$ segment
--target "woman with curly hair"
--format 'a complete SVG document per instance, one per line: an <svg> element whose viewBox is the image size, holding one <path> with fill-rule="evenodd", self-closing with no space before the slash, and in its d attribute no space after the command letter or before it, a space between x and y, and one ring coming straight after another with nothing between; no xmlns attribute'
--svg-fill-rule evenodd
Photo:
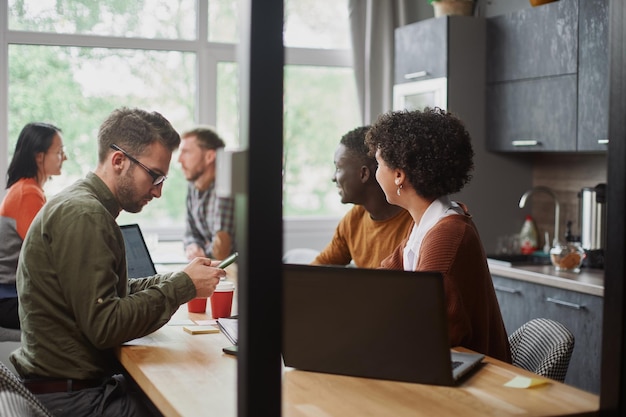
<svg viewBox="0 0 626 417"><path fill-rule="evenodd" d="M422 111L397 111L382 115L366 134L366 143L378 162L376 177L384 192L389 203L405 208L411 214L414 224L410 233L381 264L382 268L416 271L437 271L443 273L451 346L463 346L510 363L511 355L506 332L493 286L484 249L478 231L466 206L460 202L452 201L449 196L459 191L470 181L474 155L470 136L460 119L447 111L437 108L427 108Z"/></svg>

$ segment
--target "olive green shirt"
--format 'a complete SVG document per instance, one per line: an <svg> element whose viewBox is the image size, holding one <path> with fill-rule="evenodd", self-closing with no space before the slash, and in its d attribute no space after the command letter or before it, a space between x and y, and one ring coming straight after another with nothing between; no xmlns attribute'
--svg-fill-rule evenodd
<svg viewBox="0 0 626 417"><path fill-rule="evenodd" d="M35 218L24 241L16 277L19 301L19 312L22 329L22 347L11 354L11 360L19 374L24 377L39 376L43 377L89 379L105 377L114 374L117 366L113 349L125 342L146 335L165 325L180 305L195 297L196 289L189 276L183 272L163 274L139 279L128 279L124 240L115 219L122 208L103 181L91 172L84 178L52 197Z"/></svg>

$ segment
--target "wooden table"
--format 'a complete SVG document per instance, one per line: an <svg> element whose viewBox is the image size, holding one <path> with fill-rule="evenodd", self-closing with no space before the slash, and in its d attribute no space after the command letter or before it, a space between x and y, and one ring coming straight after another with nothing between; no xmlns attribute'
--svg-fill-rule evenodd
<svg viewBox="0 0 626 417"><path fill-rule="evenodd" d="M405 417L460 416L469 417L500 416L519 416L598 415L599 401L598 396L558 382L549 380L548 384L526 389L510 388L502 385L516 376L525 376L543 379L531 373L487 356L484 366L457 387L447 387L369 379L291 370L284 373L283 382L283 415L291 417L340 416L378 417L383 416ZM469 351L460 347L460 351Z"/></svg>
<svg viewBox="0 0 626 417"><path fill-rule="evenodd" d="M211 416L236 417L237 363L236 357L224 354L221 348L232 345L222 333L191 335L183 330L183 326L168 324L150 335L133 341L117 349L117 357L126 370L165 416ZM200 320L210 320L210 314L189 313L184 303L169 323L178 322L183 319Z"/></svg>
<svg viewBox="0 0 626 417"><path fill-rule="evenodd" d="M549 380L548 384L526 389L509 388L502 385L516 376L538 377L531 373L487 356L483 367L457 387L446 387L368 379L301 371L288 368L283 373L283 417L406 416L452 416L456 417L513 416L597 415L599 404L598 396L558 382ZM236 390L237 358L222 353L222 348L231 345L222 333L190 335L179 325L168 324L153 334L118 348L117 353L120 362L166 417L179 416L205 416L236 417ZM172 319L208 320L209 314L188 313L184 304Z"/></svg>

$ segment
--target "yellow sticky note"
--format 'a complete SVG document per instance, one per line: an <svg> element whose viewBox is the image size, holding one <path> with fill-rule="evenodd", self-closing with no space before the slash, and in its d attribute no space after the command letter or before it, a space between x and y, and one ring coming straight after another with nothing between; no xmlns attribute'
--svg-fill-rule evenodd
<svg viewBox="0 0 626 417"><path fill-rule="evenodd" d="M208 326L185 326L184 325L183 330L193 335L198 334L203 334L218 333L220 332L219 328L215 326L210 325Z"/></svg>
<svg viewBox="0 0 626 417"><path fill-rule="evenodd" d="M505 386L515 388L529 388L546 384L550 381L543 378L532 378L520 376L517 376L503 385Z"/></svg>

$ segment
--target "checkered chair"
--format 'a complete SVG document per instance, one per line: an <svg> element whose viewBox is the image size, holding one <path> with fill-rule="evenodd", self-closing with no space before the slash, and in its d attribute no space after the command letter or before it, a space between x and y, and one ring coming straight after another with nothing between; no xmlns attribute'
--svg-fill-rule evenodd
<svg viewBox="0 0 626 417"><path fill-rule="evenodd" d="M0 416L23 417L54 417L36 397L34 394L27 389L17 376L2 363L0 361Z"/></svg>
<svg viewBox="0 0 626 417"><path fill-rule="evenodd" d="M527 322L508 337L512 355L512 364L545 377L564 382L574 345L574 336L565 326L556 321L543 318L536 318Z"/></svg>

